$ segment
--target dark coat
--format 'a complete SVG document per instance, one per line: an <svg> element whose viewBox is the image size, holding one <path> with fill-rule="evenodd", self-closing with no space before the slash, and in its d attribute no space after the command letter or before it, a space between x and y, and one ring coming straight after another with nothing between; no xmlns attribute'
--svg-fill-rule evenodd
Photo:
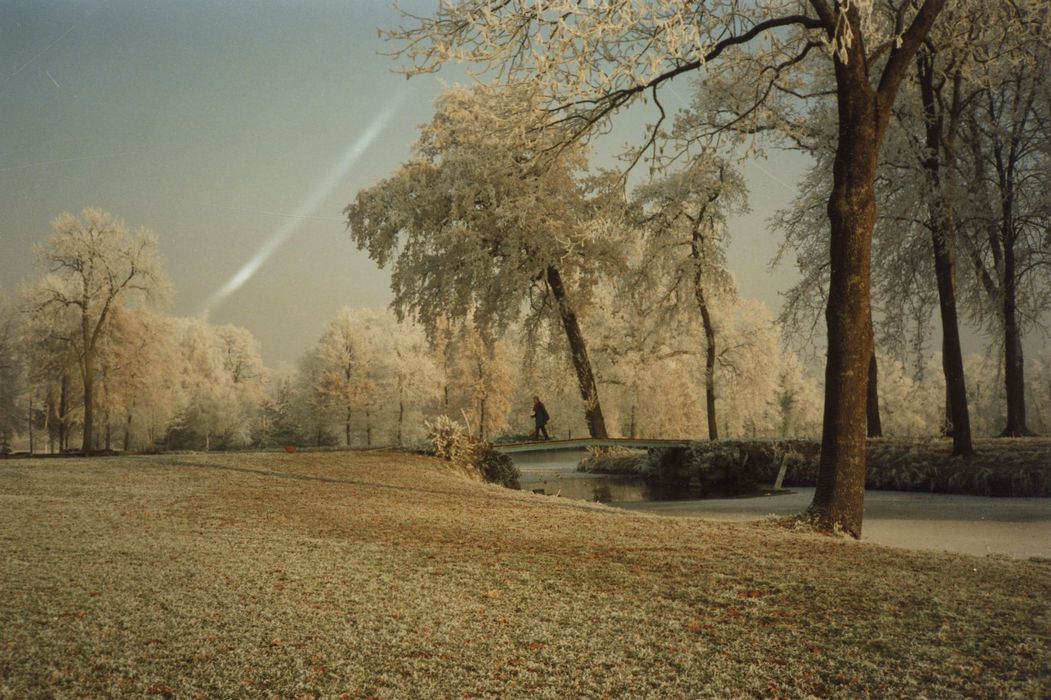
<svg viewBox="0 0 1051 700"><path fill-rule="evenodd" d="M534 404L533 411L534 409L533 417L535 418L535 422L538 427L546 425L550 418L550 417L543 403L541 401Z"/></svg>

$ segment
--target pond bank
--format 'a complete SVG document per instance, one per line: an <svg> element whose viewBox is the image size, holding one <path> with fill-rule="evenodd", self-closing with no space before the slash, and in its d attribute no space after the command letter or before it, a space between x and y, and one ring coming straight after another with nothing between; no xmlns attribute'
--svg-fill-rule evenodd
<svg viewBox="0 0 1051 700"><path fill-rule="evenodd" d="M943 551L976 555L1004 555L1021 558L1036 557L1051 558L1051 498L1006 498L873 490L867 491L863 539L875 543L914 550ZM581 500L602 500L612 506L637 512L725 521L757 520L771 516L788 516L800 513L811 503L813 487L795 487L779 495L744 498L677 500L651 500L648 487L642 478L577 472L576 463L587 453L573 454L514 456L522 472L522 489Z"/></svg>
<svg viewBox="0 0 1051 700"><path fill-rule="evenodd" d="M865 499L865 517L862 534L863 541L907 549L943 551L976 555L1004 555L1021 558L1038 557L1051 559L1051 498L997 498L884 491L867 491ZM800 487L779 495L750 498L631 502L610 502L612 506L638 512L736 522L754 520L772 516L789 516L802 512L812 501L814 489Z"/></svg>

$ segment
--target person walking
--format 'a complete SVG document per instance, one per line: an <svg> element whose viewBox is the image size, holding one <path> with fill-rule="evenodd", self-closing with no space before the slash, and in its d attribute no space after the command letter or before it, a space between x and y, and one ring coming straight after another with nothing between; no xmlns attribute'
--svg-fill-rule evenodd
<svg viewBox="0 0 1051 700"><path fill-rule="evenodd" d="M534 440L539 440L541 433L546 441L551 439L546 429L546 425L549 421L550 417L544 405L540 400L538 396L533 396L533 415L535 422Z"/></svg>

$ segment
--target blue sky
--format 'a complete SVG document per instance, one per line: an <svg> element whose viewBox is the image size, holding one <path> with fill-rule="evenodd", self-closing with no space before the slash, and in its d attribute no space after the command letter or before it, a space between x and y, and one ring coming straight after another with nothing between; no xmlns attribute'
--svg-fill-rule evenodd
<svg viewBox="0 0 1051 700"><path fill-rule="evenodd" d="M207 308L211 322L244 325L260 339L267 362L293 361L317 338L323 325L342 306L382 306L389 302L388 275L352 247L340 213L357 191L392 173L409 155L418 125L428 120L442 80L464 79L456 72L405 80L376 30L399 23L398 15L386 0L305 1L173 0L6 0L0 4L0 286L11 293L35 272L31 245L47 237L53 216L97 206L158 234L164 263L176 290L169 312L195 316ZM734 240L728 258L743 295L757 297L777 309L780 291L795 278L792 269L766 270L778 240L766 230L765 217L790 200L803 160L781 155L744 169L752 191L753 213L732 222ZM402 3L423 14L434 8L435 0ZM616 134L631 138L630 125Z"/></svg>

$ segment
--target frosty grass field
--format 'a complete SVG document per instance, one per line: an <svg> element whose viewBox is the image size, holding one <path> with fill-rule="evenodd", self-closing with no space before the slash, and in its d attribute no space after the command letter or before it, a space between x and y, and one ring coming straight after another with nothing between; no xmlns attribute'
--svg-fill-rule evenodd
<svg viewBox="0 0 1051 700"><path fill-rule="evenodd" d="M170 455L76 460L0 461L0 696L5 697L670 697L1046 697L1050 689L1051 562L910 552L790 530L772 523L732 524L643 515L481 484L433 459L388 452Z"/></svg>

